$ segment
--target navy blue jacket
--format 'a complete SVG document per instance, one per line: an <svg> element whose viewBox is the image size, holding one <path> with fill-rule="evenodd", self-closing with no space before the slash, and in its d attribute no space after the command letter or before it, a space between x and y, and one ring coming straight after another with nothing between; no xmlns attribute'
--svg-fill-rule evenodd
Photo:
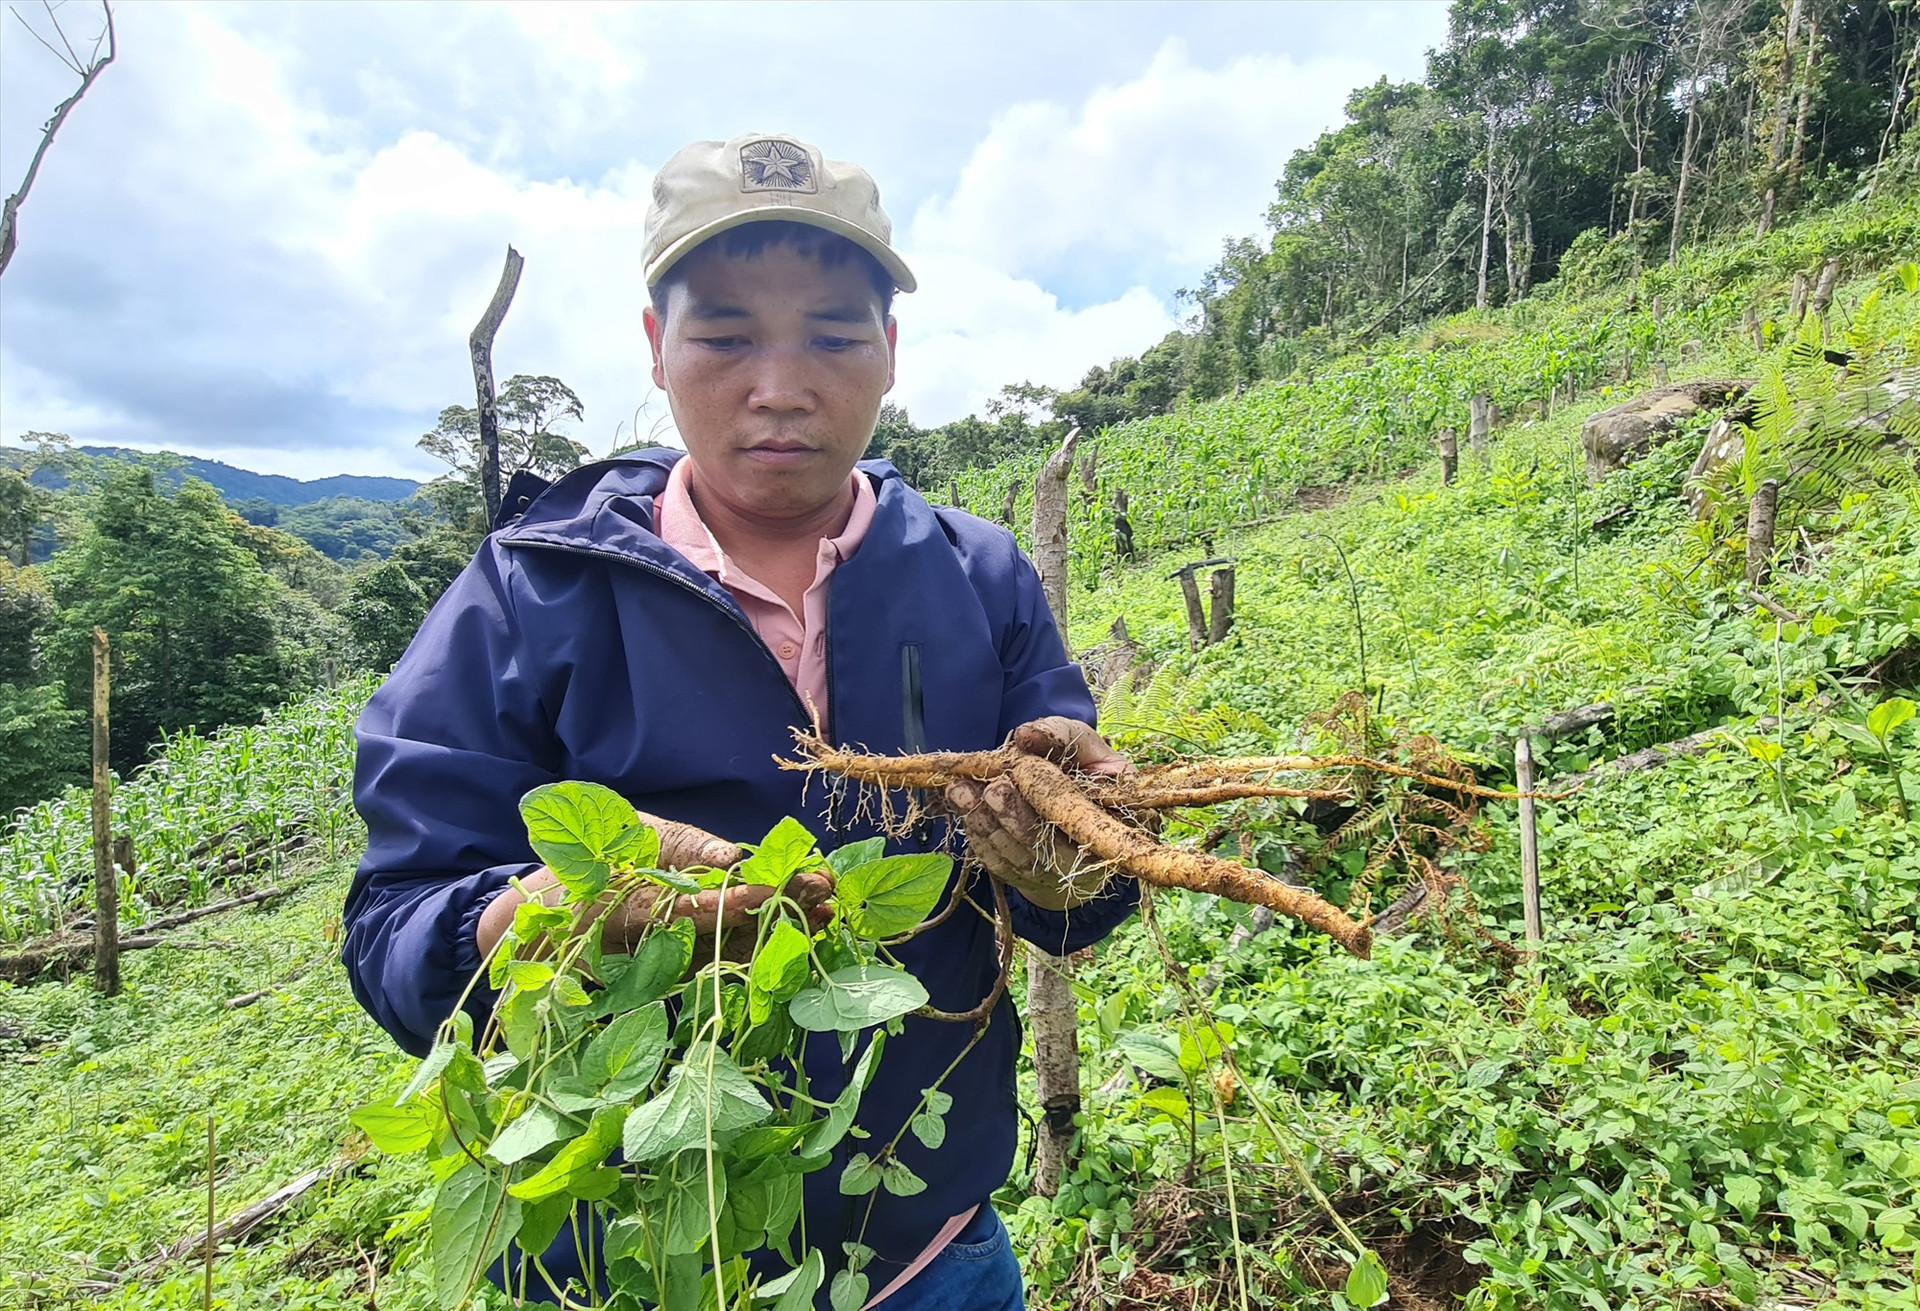
<svg viewBox="0 0 1920 1311"><path fill-rule="evenodd" d="M656 450L575 470L538 497L517 522L493 534L439 602L359 721L355 797L370 839L346 906L344 960L359 1001L408 1051L422 1055L480 963L474 935L481 912L510 879L538 868L517 812L517 799L532 787L568 778L610 785L643 809L702 827L732 841L757 841L787 814L805 822L827 850L874 834L870 818L819 780L775 767L808 719L793 688L730 594L653 533L653 504L679 451ZM836 741L878 752L991 749L1020 724L1052 714L1093 722L1094 705L1078 667L1069 663L1034 571L1007 531L958 510L931 507L884 461L860 465L878 491L876 514L859 551L832 574L828 607L829 726ZM882 1197L864 1222L876 1291L951 1216L984 1199L1007 1178L1017 1137L1013 1073L1020 1031L1011 1002L1003 999L983 1040L944 1084L955 1100L943 1148L930 1152L907 1134L898 1154L930 1187L913 1198ZM971 1027L911 1017L886 1052L856 1121L884 1144L968 1040ZM897 950L940 1009L963 1011L983 1000L997 972L992 925L966 909ZM1103 897L1071 913L1049 911L1009 895L1018 935L1061 955L1100 940L1132 910L1138 889L1118 879ZM868 1199L840 1196L838 1163L807 1178L807 1239L838 1266L842 1240L860 1231ZM834 1035L813 1035L805 1057L814 1097L832 1097L848 1077ZM932 830L890 843L889 851L925 849L946 835ZM471 1001L478 1022L495 1001L484 994Z"/></svg>

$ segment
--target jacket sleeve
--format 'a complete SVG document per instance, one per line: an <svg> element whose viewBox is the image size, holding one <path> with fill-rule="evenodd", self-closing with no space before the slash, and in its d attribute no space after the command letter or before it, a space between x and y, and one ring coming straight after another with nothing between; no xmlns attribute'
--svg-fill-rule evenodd
<svg viewBox="0 0 1920 1311"><path fill-rule="evenodd" d="M1016 551L1009 591L1013 600L1011 617L1001 632L1001 659L1005 673L1000 731L1003 738L1023 723L1058 714L1095 726L1097 711L1080 666L1070 662L1032 564ZM1132 913L1140 899L1136 881L1129 876L1114 876L1095 899L1073 910L1057 911L1036 906L1009 888L1009 906L1017 935L1053 955L1064 955L1101 941Z"/></svg>
<svg viewBox="0 0 1920 1311"><path fill-rule="evenodd" d="M355 805L368 828L368 844L346 904L343 958L355 995L376 1021L410 1052L423 1055L482 964L474 934L481 912L511 879L539 868L518 817L518 798L535 786L556 781L558 750L525 659L529 649L511 601L511 560L490 541L435 605L406 653L363 712L356 728ZM477 1026L489 1013L495 998L482 979L467 1002Z"/></svg>

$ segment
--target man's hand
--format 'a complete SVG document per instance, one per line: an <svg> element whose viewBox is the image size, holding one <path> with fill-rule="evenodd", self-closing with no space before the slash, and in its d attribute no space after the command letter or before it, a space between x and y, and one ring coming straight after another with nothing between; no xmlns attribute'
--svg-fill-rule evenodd
<svg viewBox="0 0 1920 1311"><path fill-rule="evenodd" d="M650 884L634 892L606 916L601 928L603 950L616 953L631 952L649 924L664 918L688 918L696 932L695 964L712 959L714 933L722 933L721 954L730 961L747 962L758 934L753 914L774 896L771 888L739 885L681 896ZM702 830L642 813L641 820L661 833L661 866L672 869L695 867L730 868L745 858L744 850ZM528 896L511 886L486 907L476 927L476 942L483 960L489 956L512 923L515 908L532 897L557 905L559 882L550 870L543 868L520 881ZM825 870L794 875L784 891L806 911L815 928L831 914L826 904L834 889L831 877ZM592 917L583 912L581 928Z"/></svg>
<svg viewBox="0 0 1920 1311"><path fill-rule="evenodd" d="M1081 848L1045 823L1033 810L1010 780L1002 778L986 784L963 780L946 788L946 806L960 817L972 856L992 874L1019 891L1029 902L1050 910L1068 910L1094 898L1105 879L1089 875ZM1134 766L1091 727L1063 716L1051 716L1016 728L1012 741L1023 751L1047 757L1071 771L1117 778L1133 772Z"/></svg>

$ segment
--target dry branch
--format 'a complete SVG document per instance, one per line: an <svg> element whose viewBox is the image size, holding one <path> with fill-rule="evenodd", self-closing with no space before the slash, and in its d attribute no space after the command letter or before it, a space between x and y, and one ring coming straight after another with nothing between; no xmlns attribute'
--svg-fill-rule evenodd
<svg viewBox="0 0 1920 1311"><path fill-rule="evenodd" d="M18 983L28 982L50 968L61 964L76 965L90 959L94 952L94 935L90 932L74 932L42 940L13 955L0 957L0 980ZM133 935L119 939L118 948L121 952L155 947L167 942L159 933L232 909L273 899L292 891L291 886L265 890L157 919L134 930Z"/></svg>
<svg viewBox="0 0 1920 1311"><path fill-rule="evenodd" d="M495 337L512 301L524 264L524 258L509 244L500 277L489 303L469 337L470 358L476 387L477 415L481 447L480 479L484 506L488 524L492 524L500 512L501 488L498 442L498 412L492 365L492 349Z"/></svg>
<svg viewBox="0 0 1920 1311"><path fill-rule="evenodd" d="M1288 796L1300 793L1276 788L1264 791L1265 780L1273 774L1328 771L1357 771L1409 780L1432 788L1488 800L1519 800L1519 792L1484 787L1467 781L1364 756L1344 755L1300 755L1214 759L1145 768L1132 778L1101 786L1099 797L1102 806L1141 806L1152 792L1175 789L1244 788L1237 796ZM1565 799L1562 793L1538 793L1536 799Z"/></svg>
<svg viewBox="0 0 1920 1311"><path fill-rule="evenodd" d="M1733 741L1728 727L1715 727L1664 743L1654 745L1616 758L1586 771L1557 780L1563 791L1563 796L1615 775L1658 768L1673 759L1696 754L1719 741ZM1758 734L1769 731L1777 722L1773 716L1765 716L1755 721L1751 731Z"/></svg>
<svg viewBox="0 0 1920 1311"><path fill-rule="evenodd" d="M199 1225L152 1256L102 1279L83 1282L79 1287L83 1291L97 1294L110 1292L160 1269L171 1262L201 1252L210 1241L216 1246L237 1242L290 1208L309 1192L352 1168L356 1162L343 1157L302 1174L267 1196L211 1227Z"/></svg>
<svg viewBox="0 0 1920 1311"><path fill-rule="evenodd" d="M253 1005L296 982L307 974L317 962L307 961L290 971L270 986L227 999L222 1005L227 1009L238 1009Z"/></svg>
<svg viewBox="0 0 1920 1311"><path fill-rule="evenodd" d="M136 931L144 935L178 927L225 911L282 897L294 890L291 885L260 890L223 901L169 915L143 925Z"/></svg>
<svg viewBox="0 0 1920 1311"><path fill-rule="evenodd" d="M82 62L68 44L55 16L54 29L69 53L54 52L82 79L73 94L59 104L43 128L41 139L32 157L20 188L0 205L0 273L4 273L17 246L18 212L32 188L45 156L70 112L88 92L99 76L116 58L117 44L112 9L103 1L105 28L100 40L106 44L105 56L98 55L100 41L96 41L92 58ZM35 32L43 44L49 44Z"/></svg>

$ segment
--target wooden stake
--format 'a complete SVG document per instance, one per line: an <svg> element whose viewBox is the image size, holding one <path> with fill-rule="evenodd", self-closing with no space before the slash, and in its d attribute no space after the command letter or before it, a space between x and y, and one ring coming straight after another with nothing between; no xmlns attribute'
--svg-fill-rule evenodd
<svg viewBox="0 0 1920 1311"><path fill-rule="evenodd" d="M1839 257L1831 257L1825 261L1815 283L1808 306L1809 311L1816 316L1826 315L1836 290L1841 270L1841 261Z"/></svg>
<svg viewBox="0 0 1920 1311"><path fill-rule="evenodd" d="M1469 447L1474 460L1484 469L1488 463L1492 405L1490 396L1483 392L1473 394L1470 399Z"/></svg>
<svg viewBox="0 0 1920 1311"><path fill-rule="evenodd" d="M1190 569L1180 571L1178 576L1185 600L1191 648L1197 650L1204 648L1208 640L1208 627L1194 572Z"/></svg>
<svg viewBox="0 0 1920 1311"><path fill-rule="evenodd" d="M1523 882L1523 898L1528 950L1537 951L1545 938L1540 893L1535 802L1530 795L1534 787L1534 764L1529 737L1523 732L1515 742L1516 789L1522 794L1519 805L1520 842Z"/></svg>
<svg viewBox="0 0 1920 1311"><path fill-rule="evenodd" d="M1213 571L1210 577L1210 592L1211 610L1208 634L1208 643L1213 644L1223 641L1230 631L1234 621L1235 591L1235 566L1229 565Z"/></svg>
<svg viewBox="0 0 1920 1311"><path fill-rule="evenodd" d="M104 630L95 626L92 647L92 788L91 811L95 894L94 971L97 990L108 996L116 995L120 987L118 913L118 876L114 865L111 826L110 737L109 732L110 684L109 643Z"/></svg>
<svg viewBox="0 0 1920 1311"><path fill-rule="evenodd" d="M1081 1107L1080 1066L1077 1036L1077 1005L1071 987L1072 961L1028 944L1027 1022L1032 1035L1037 1099L1042 1112L1037 1124L1033 1192L1044 1197L1055 1196L1067 1166L1075 1119ZM1080 431L1076 426L1046 462L1036 480L1032 524L1032 555L1045 598L1065 645L1068 633L1067 598L1068 592L1067 487Z"/></svg>
<svg viewBox="0 0 1920 1311"><path fill-rule="evenodd" d="M204 1257L203 1310L212 1311L212 1287L215 1253L216 1205L216 1152L215 1117L209 1113L207 1128L207 1204Z"/></svg>
<svg viewBox="0 0 1920 1311"><path fill-rule="evenodd" d="M1458 462L1458 431L1452 427L1446 427L1439 430L1436 436L1441 465L1442 486L1450 485L1456 474Z"/></svg>
<svg viewBox="0 0 1920 1311"><path fill-rule="evenodd" d="M1796 271L1792 283L1790 310L1790 315L1796 324L1803 320L1808 308L1810 289L1809 279L1804 271Z"/></svg>
<svg viewBox="0 0 1920 1311"><path fill-rule="evenodd" d="M1760 484L1749 504L1746 541L1745 580L1749 587L1758 587L1766 582L1770 569L1774 546L1779 484L1777 480L1769 479Z"/></svg>
<svg viewBox="0 0 1920 1311"><path fill-rule="evenodd" d="M1063 644L1068 642L1066 611L1068 560L1067 533L1067 482L1072 469L1080 429L1076 427L1069 432L1060 447L1047 460L1036 480L1030 551L1048 605L1054 616Z"/></svg>
<svg viewBox="0 0 1920 1311"><path fill-rule="evenodd" d="M524 264L524 258L509 244L499 282L485 311L470 335L469 348L476 389L481 456L481 488L487 524L491 527L500 510L502 496L498 444L499 420L491 357L494 339L514 296Z"/></svg>

